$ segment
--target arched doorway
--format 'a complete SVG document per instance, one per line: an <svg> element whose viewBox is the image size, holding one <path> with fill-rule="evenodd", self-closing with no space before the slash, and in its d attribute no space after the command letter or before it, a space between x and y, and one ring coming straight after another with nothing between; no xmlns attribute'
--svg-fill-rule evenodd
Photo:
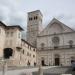
<svg viewBox="0 0 75 75"><path fill-rule="evenodd" d="M55 54L55 64L56 66L60 65L60 56L57 54Z"/></svg>
<svg viewBox="0 0 75 75"><path fill-rule="evenodd" d="M75 57L73 55L71 58L71 65L74 61L75 63Z"/></svg>
<svg viewBox="0 0 75 75"><path fill-rule="evenodd" d="M44 56L43 58L42 56L41 61L41 65L44 66L45 66Z"/></svg>

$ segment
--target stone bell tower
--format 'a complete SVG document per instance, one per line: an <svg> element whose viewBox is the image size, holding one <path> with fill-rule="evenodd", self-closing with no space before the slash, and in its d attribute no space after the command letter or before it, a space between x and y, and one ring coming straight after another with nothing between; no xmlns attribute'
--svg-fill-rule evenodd
<svg viewBox="0 0 75 75"><path fill-rule="evenodd" d="M42 17L43 17L41 12L39 11L41 10L35 10L37 11L28 12L27 25L27 40L31 45L36 47L36 41L37 37L41 30L42 22Z"/></svg>

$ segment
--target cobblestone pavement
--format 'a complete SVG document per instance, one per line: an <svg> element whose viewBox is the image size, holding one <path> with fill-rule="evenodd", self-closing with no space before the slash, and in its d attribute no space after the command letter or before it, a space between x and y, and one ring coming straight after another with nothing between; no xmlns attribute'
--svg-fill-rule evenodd
<svg viewBox="0 0 75 75"><path fill-rule="evenodd" d="M43 75L57 75L66 74L70 74L75 75L75 71L74 70L73 72L71 67L54 67L56 68L51 68L44 70L43 71ZM33 73L33 75L38 75L37 71L36 73Z"/></svg>
<svg viewBox="0 0 75 75"><path fill-rule="evenodd" d="M8 67L5 71L5 75L31 75L29 74L33 75L32 72L37 72L39 70L39 66L33 67L16 67L12 66L14 67ZM56 67L57 66L44 66L46 67L41 67L43 70ZM4 75L1 73L4 73L2 69L0 71L0 75Z"/></svg>

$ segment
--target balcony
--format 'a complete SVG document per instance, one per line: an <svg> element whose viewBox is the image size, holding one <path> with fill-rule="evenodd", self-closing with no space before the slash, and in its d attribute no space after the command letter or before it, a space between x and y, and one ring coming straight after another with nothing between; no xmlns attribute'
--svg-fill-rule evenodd
<svg viewBox="0 0 75 75"><path fill-rule="evenodd" d="M62 46L52 47L46 47L40 48L42 47L37 48L37 50L45 51L46 50L54 50L67 49L74 49L75 47L75 45L64 45L66 46Z"/></svg>

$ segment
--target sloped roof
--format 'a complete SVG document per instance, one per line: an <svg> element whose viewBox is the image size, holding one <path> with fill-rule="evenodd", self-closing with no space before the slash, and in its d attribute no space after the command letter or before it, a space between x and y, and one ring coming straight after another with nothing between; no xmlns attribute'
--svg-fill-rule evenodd
<svg viewBox="0 0 75 75"><path fill-rule="evenodd" d="M2 26L6 28L17 28L21 30L22 32L24 30L21 26L17 25L8 26L1 21L0 22L0 26Z"/></svg>
<svg viewBox="0 0 75 75"><path fill-rule="evenodd" d="M12 26L7 26L7 28L17 28L21 30L21 31L25 30L21 27L22 26L16 25Z"/></svg>
<svg viewBox="0 0 75 75"><path fill-rule="evenodd" d="M23 41L30 46L34 48L36 47L33 46L25 40L23 39L20 40Z"/></svg>
<svg viewBox="0 0 75 75"><path fill-rule="evenodd" d="M1 20L0 22L0 26L2 26L6 27L6 26Z"/></svg>
<svg viewBox="0 0 75 75"><path fill-rule="evenodd" d="M44 28L42 32L40 32L40 34L38 36L42 34L44 31L45 30L50 27L51 27L54 22L58 23L63 26L65 26L72 31L75 32L75 30L66 25L55 18L53 18L48 25Z"/></svg>

